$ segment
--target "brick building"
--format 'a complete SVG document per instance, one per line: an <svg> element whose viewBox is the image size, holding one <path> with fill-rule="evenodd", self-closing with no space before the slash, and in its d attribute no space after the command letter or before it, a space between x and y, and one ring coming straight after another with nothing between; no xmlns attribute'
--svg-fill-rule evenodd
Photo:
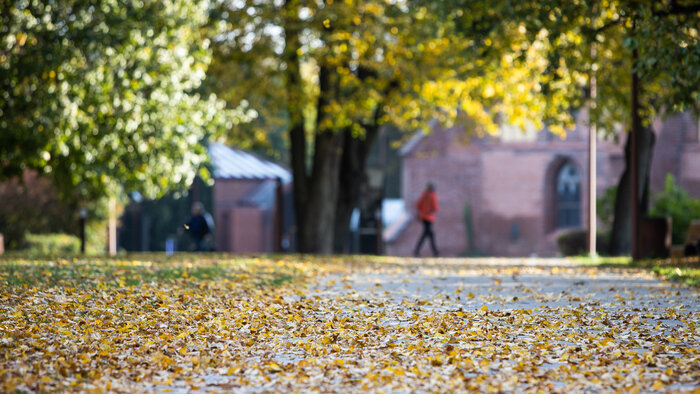
<svg viewBox="0 0 700 394"><path fill-rule="evenodd" d="M268 253L290 250L293 246L291 173L287 169L249 153L228 147L219 143L210 143L209 150L214 174L213 201L213 213L216 226L215 238L217 250L236 253Z"/></svg>
<svg viewBox="0 0 700 394"><path fill-rule="evenodd" d="M143 200L140 195L132 194L132 201L127 206L121 219L118 241L119 247L129 251L156 251L168 250L168 242L172 242L171 250L186 251L194 249L190 237L182 230L183 224L191 214L191 208L194 202L201 202L213 216L214 225L212 239L206 241L217 251L239 253L265 253L294 250L293 216L291 184L292 178L291 173L283 167L252 154L214 142L208 146L214 181L213 186L207 185L197 178L186 195L182 196L171 193L158 200Z"/></svg>
<svg viewBox="0 0 700 394"><path fill-rule="evenodd" d="M440 206L435 225L438 246L444 256L461 255L471 251L496 256L549 256L557 254L556 239L562 231L584 227L587 222L587 128L582 120L563 140L546 131L523 133L518 130L505 129L499 137L470 138L461 127L443 129L436 125L430 134L419 133L402 147L402 197L406 203L407 210L402 217L387 227L384 233L387 255L410 256L421 229L420 223L412 219L413 207L428 180L436 185ZM653 125L657 140L654 148L651 173L652 195L662 190L666 173L673 174L681 186L693 196L700 197L700 144L698 140L698 122L690 114L680 114ZM597 147L596 193L600 195L609 187L616 185L624 168L623 141L599 140Z"/></svg>

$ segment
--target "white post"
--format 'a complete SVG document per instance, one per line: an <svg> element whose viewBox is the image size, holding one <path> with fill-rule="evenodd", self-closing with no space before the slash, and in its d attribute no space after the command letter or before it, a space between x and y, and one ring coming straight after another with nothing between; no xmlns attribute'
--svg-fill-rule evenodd
<svg viewBox="0 0 700 394"><path fill-rule="evenodd" d="M595 60L595 47L591 43L591 62L592 62L589 80L590 86L590 94L588 116L589 139L588 154L588 237L588 250L589 256L596 256L596 237L597 213L596 208L597 186L596 182L597 178L596 156L597 140L597 131L593 116L593 112L596 107L597 84L595 73L596 69Z"/></svg>
<svg viewBox="0 0 700 394"><path fill-rule="evenodd" d="M116 201L114 197L109 198L109 209L108 232L108 251L109 255L116 255L117 251L117 233L116 229L117 225L116 210Z"/></svg>

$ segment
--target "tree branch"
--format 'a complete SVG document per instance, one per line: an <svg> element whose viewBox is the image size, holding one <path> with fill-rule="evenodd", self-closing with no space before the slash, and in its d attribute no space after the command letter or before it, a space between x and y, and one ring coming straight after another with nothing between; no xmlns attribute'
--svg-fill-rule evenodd
<svg viewBox="0 0 700 394"><path fill-rule="evenodd" d="M291 163L295 182L295 197L301 206L308 196L308 175L306 167L306 141L301 104L301 86L300 63L297 51L299 47L298 27L292 13L296 4L291 1L286 1L283 6L285 34L285 48L283 56L287 66L284 73L287 98L287 109L290 120Z"/></svg>
<svg viewBox="0 0 700 394"><path fill-rule="evenodd" d="M612 27L621 23L625 20L625 16L619 16L616 19L609 21L602 26L596 29L592 29L590 32L592 38L595 38L596 35L601 33L608 29L608 28Z"/></svg>
<svg viewBox="0 0 700 394"><path fill-rule="evenodd" d="M680 5L676 0L672 0L670 4L669 8L661 11L657 11L652 14L655 16L664 17L674 15L687 15L696 13L700 11L700 3L697 3L689 5Z"/></svg>
<svg viewBox="0 0 700 394"><path fill-rule="evenodd" d="M362 129L369 130L373 127L377 126L380 118L383 113L383 108L387 101L387 97L391 92L399 87L399 79L395 78L388 82L388 84L381 94L382 98L374 109L374 112L372 116L372 120L370 124L361 123Z"/></svg>

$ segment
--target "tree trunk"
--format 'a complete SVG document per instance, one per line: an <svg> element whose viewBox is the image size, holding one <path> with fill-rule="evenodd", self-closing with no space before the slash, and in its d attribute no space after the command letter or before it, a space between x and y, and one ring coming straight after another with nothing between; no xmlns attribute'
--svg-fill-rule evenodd
<svg viewBox="0 0 700 394"><path fill-rule="evenodd" d="M626 166L618 185L618 189L615 204L610 250L611 255L620 255L630 253L631 247L631 226L632 212L631 195L632 191L631 178L631 168L630 135L628 135L625 151L625 160ZM649 127L642 127L638 136L638 160L639 166L638 179L640 216L646 214L648 207L648 192L653 148L655 141L655 135Z"/></svg>
<svg viewBox="0 0 700 394"><path fill-rule="evenodd" d="M336 208L334 238L334 253L349 253L348 242L350 236L349 225L352 212L357 205L364 176L365 164L363 158L359 157L360 145L364 142L353 138L350 131L344 131L344 148L339 173L339 192L336 204Z"/></svg>
<svg viewBox="0 0 700 394"><path fill-rule="evenodd" d="M308 252L306 241L307 237L306 230L308 226L306 222L309 191L309 177L307 173L306 158L306 139L303 120L302 95L302 83L298 53L300 47L296 14L296 4L291 1L285 1L283 11L285 30L285 49L283 55L286 67L284 73L287 111L289 115L289 127L291 166L292 167L294 200L296 218L297 238L299 245L299 251Z"/></svg>
<svg viewBox="0 0 700 394"><path fill-rule="evenodd" d="M338 176L343 149L343 133L323 128L329 115L327 111L327 107L332 97L337 96L337 82L334 78L330 66L322 64L319 68L319 87L320 93L318 98L316 126L313 149L313 157L310 175L306 176L306 150L305 135L303 127L292 138L292 158L295 181L295 205L297 221L299 251L303 253L312 253L329 254L333 252L334 227L339 180ZM296 104L301 109L301 99ZM303 177L297 179L297 172Z"/></svg>
<svg viewBox="0 0 700 394"><path fill-rule="evenodd" d="M340 99L339 76L333 72L335 66L324 64L319 65L319 90L312 167L309 171L306 164L307 146L303 115L304 95L298 54L300 49L299 34L303 24L298 18L299 1L285 0L282 11L285 34L285 47L283 55L286 66L284 73L287 97L287 110L290 120L291 163L294 180L294 192L298 248L299 252L328 254L334 252L335 231L337 227L346 232L352 210L357 203L368 149L376 136L379 116L382 106L377 106L371 127L365 127L367 133L365 141L353 139L349 130L337 131L324 129L330 115L326 109L332 98ZM343 155L345 148L349 149L347 157Z"/></svg>
<svg viewBox="0 0 700 394"><path fill-rule="evenodd" d="M312 253L329 254L333 253L334 227L336 212L336 204L339 188L339 180L338 176L343 148L342 144L343 138L343 133L325 132L316 135L314 153L314 168L307 200L301 203L305 206L304 211L305 215L302 220L298 220L300 233L299 242L299 251L303 253Z"/></svg>
<svg viewBox="0 0 700 394"><path fill-rule="evenodd" d="M336 206L334 241L333 249L335 253L349 253L348 243L350 235L349 226L352 212L358 205L361 189L365 178L366 160L370 150L378 134L378 127L374 126L366 130L365 139L354 138L350 130L344 130L342 161L339 170L339 191Z"/></svg>

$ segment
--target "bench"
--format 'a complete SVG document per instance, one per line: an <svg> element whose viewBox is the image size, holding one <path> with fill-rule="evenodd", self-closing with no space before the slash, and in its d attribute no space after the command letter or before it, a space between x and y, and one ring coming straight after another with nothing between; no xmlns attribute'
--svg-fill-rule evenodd
<svg viewBox="0 0 700 394"><path fill-rule="evenodd" d="M697 245L697 243L700 239L700 220L693 220L689 225L685 241L683 245L678 245L672 246L671 253L671 258L680 258L685 257L685 246L689 244Z"/></svg>
<svg viewBox="0 0 700 394"><path fill-rule="evenodd" d="M685 244L696 244L699 239L700 241L700 220L694 220L690 223L689 227L685 242Z"/></svg>

